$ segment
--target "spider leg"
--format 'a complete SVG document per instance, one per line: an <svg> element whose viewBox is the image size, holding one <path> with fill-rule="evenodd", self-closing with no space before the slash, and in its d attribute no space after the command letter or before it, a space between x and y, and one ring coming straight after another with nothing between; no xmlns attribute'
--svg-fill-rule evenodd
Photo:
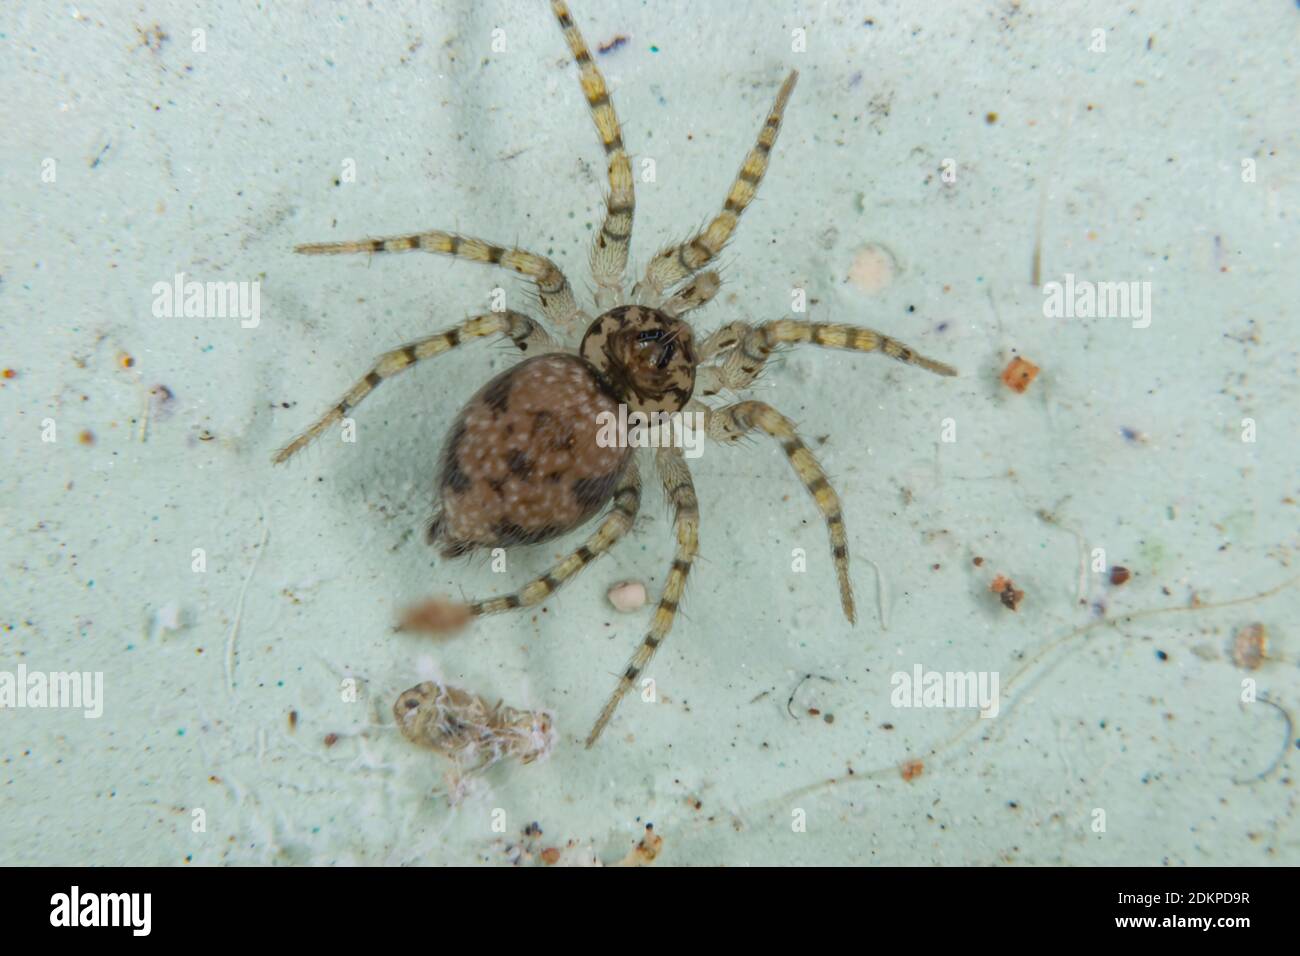
<svg viewBox="0 0 1300 956"><path fill-rule="evenodd" d="M952 367L924 356L902 342L868 328L844 324L811 322L803 320L782 319L755 326L740 322L730 323L711 335L701 348L701 361L721 356L719 363L698 371L707 373L700 378L706 387L699 393L706 396L716 394L719 388L740 389L752 384L773 352L782 345L805 344L863 352L880 352L899 361L945 376L955 376L958 372Z"/></svg>
<svg viewBox="0 0 1300 956"><path fill-rule="evenodd" d="M680 318L687 313L703 306L714 298L721 286L721 279L717 272L712 270L698 275L695 279L678 291L660 307L661 311L673 318Z"/></svg>
<svg viewBox="0 0 1300 956"><path fill-rule="evenodd" d="M729 387L723 377L723 363L707 364L736 348L740 343L744 335L753 326L742 321L733 321L721 327L711 334L699 345L694 394L703 397L712 397L717 395L725 388Z"/></svg>
<svg viewBox="0 0 1300 956"><path fill-rule="evenodd" d="M699 362L711 361L719 355L738 346L746 331L750 330L753 326L749 323L741 321L733 321L716 330L702 343L699 349Z"/></svg>
<svg viewBox="0 0 1300 956"><path fill-rule="evenodd" d="M706 227L684 243L668 247L654 256L647 267L645 277L633 290L633 299L641 304L654 305L661 299L665 291L702 269L718 255L735 230L741 215L752 201L768 166L770 153L776 141L786 106L797 79L797 71L792 71L782 85L754 146L749 152L729 192L722 212L713 218Z"/></svg>
<svg viewBox="0 0 1300 956"><path fill-rule="evenodd" d="M369 254L420 251L444 255L475 262L500 265L532 280L537 288L539 302L546 319L563 329L575 328L586 317L577 304L567 278L551 260L517 248L507 248L479 239L441 231L433 230L424 232L391 237L339 242L302 244L295 247L295 253L307 255Z"/></svg>
<svg viewBox="0 0 1300 956"><path fill-rule="evenodd" d="M512 594L496 598L466 602L450 602L434 599L412 609L405 614L397 630L444 633L458 629L475 617L539 605L601 555L607 552L632 528L639 509L641 492L641 482L635 458L630 458L628 465L615 488L613 496L613 507L590 537L580 546L540 576Z"/></svg>
<svg viewBox="0 0 1300 956"><path fill-rule="evenodd" d="M656 463L662 484L674 510L675 554L651 627L629 662L614 692L606 703L586 740L586 748L592 747L612 717L622 699L649 663L671 629L698 546L699 509L691 475L681 448L666 447L656 450Z"/></svg>
<svg viewBox="0 0 1300 956"><path fill-rule="evenodd" d="M590 262L597 289L595 295L596 304L603 309L617 305L622 298L622 282L628 258L635 206L634 183L629 159L624 147L620 126L605 82L563 0L552 0L552 8L579 69L582 89L607 158L609 189L606 199L606 217L594 240Z"/></svg>
<svg viewBox="0 0 1300 956"><path fill-rule="evenodd" d="M506 311L475 316L448 330L412 341L380 355L366 375L354 384L334 406L274 455L273 464L283 463L313 441L325 430L342 419L384 381L420 361L446 352L467 340L499 334L507 335L521 351L541 352L554 347L550 337L538 323L522 313Z"/></svg>
<svg viewBox="0 0 1300 956"><path fill-rule="evenodd" d="M839 500L819 462L799 437L792 422L770 405L750 400L714 409L694 400L686 407L690 411L704 412L708 437L723 443L735 443L754 428L779 441L797 475L812 496L827 525L838 582L843 612L851 624L855 621L855 607L848 567L848 543Z"/></svg>

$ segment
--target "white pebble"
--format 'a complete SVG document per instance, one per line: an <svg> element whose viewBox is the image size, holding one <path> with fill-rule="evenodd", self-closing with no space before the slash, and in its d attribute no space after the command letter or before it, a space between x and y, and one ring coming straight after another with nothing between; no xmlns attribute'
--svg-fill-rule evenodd
<svg viewBox="0 0 1300 956"><path fill-rule="evenodd" d="M898 270L897 262L891 251L882 245L870 242L856 251L848 275L849 282L864 293L879 294L892 283Z"/></svg>
<svg viewBox="0 0 1300 956"><path fill-rule="evenodd" d="M644 584L636 581L624 581L612 586L607 593L607 597L613 607L620 612L628 612L636 610L644 606L647 601L647 592Z"/></svg>

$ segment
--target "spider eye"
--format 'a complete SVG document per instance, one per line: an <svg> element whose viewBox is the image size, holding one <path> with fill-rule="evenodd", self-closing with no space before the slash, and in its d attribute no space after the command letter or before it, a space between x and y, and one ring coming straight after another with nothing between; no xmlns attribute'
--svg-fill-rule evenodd
<svg viewBox="0 0 1300 956"><path fill-rule="evenodd" d="M663 338L664 333L662 329L652 329L639 332L636 340L640 343L654 341L658 341Z"/></svg>
<svg viewBox="0 0 1300 956"><path fill-rule="evenodd" d="M663 349L659 360L656 364L657 369L662 370L667 367L675 352L675 345L670 341Z"/></svg>

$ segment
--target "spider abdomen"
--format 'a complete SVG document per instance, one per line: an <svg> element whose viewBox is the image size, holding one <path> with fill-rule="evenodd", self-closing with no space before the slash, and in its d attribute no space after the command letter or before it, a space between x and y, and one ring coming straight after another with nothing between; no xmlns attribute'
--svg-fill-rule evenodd
<svg viewBox="0 0 1300 956"><path fill-rule="evenodd" d="M593 368L579 356L554 352L524 361L494 377L466 404L449 431L443 447L437 486L441 512L429 528L429 540L441 544L444 556L454 556L481 548L504 547L548 541L587 522L610 500L632 450L599 442L602 411L618 415L618 401L604 389Z"/></svg>

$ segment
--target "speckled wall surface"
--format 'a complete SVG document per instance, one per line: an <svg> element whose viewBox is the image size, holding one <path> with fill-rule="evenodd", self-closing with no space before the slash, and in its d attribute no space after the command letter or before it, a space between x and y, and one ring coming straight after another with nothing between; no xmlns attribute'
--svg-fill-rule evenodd
<svg viewBox="0 0 1300 956"><path fill-rule="evenodd" d="M636 531L541 609L486 618L445 641L391 633L402 609L430 595L494 596L540 573L583 533L510 555L507 567L441 560L423 541L441 437L464 400L513 358L508 345L468 345L388 382L356 411L356 442L327 436L278 469L270 455L339 398L380 352L487 310L495 287L526 308L526 284L491 268L432 256L294 257L293 245L442 228L518 245L556 259L589 306L587 253L602 216L603 159L560 31L543 3L284 4L22 3L0 9L0 447L0 696L0 863L188 864L618 862L655 826L662 864L1298 864L1295 709L1300 703L1297 244L1296 4L1292 3L575 3L573 12L610 84L638 179L634 268L714 215L786 72L801 73L767 177L721 260L724 288L692 321L705 334L728 320L794 318L870 325L961 371L946 379L873 355L799 347L772 364L751 393L795 419L841 495L859 611L856 627L842 618L823 522L774 441L708 447L692 464L701 508L700 551L675 628L650 668L655 702L631 695L593 751L581 743L653 611L615 612L605 594L616 581L642 580L655 600L672 561L672 528L651 472ZM556 737L545 760L505 760L469 780L453 809L442 794L450 762L397 733L391 707L400 692L431 678L516 708L551 711ZM159 316L155 286L180 274L202 283L257 283L257 318ZM900 706L914 672L997 678L997 715L949 706ZM102 674L102 714L38 705L31 688L58 672ZM999 378L1016 356L1039 369L1022 394ZM1070 284L1072 308L1053 313L1051 283Z"/></svg>

